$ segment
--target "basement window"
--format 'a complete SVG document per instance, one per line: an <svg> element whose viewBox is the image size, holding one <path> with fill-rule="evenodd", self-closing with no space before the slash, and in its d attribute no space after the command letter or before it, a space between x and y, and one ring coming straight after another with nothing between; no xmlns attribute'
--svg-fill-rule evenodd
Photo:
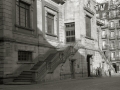
<svg viewBox="0 0 120 90"><path fill-rule="evenodd" d="M32 52L30 51L18 51L18 61L32 61Z"/></svg>

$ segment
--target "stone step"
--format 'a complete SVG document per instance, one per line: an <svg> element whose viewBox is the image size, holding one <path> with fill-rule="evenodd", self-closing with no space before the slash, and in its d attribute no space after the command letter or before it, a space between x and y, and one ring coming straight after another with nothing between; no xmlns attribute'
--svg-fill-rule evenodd
<svg viewBox="0 0 120 90"><path fill-rule="evenodd" d="M30 85L34 83L31 82L7 82L9 83L5 83L5 85Z"/></svg>
<svg viewBox="0 0 120 90"><path fill-rule="evenodd" d="M14 79L13 83L14 82L32 82L32 80L30 79Z"/></svg>
<svg viewBox="0 0 120 90"><path fill-rule="evenodd" d="M17 80L15 79L19 80L32 80L32 76L31 78L21 77L17 77L17 78L14 79Z"/></svg>
<svg viewBox="0 0 120 90"><path fill-rule="evenodd" d="M32 78L32 75L21 75L16 78Z"/></svg>

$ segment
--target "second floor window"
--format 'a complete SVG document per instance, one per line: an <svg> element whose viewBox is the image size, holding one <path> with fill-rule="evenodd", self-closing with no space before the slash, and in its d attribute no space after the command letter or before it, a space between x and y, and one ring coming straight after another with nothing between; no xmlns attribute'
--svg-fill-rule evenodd
<svg viewBox="0 0 120 90"><path fill-rule="evenodd" d="M91 38L91 16L90 18L87 14L86 16L86 36Z"/></svg>
<svg viewBox="0 0 120 90"><path fill-rule="evenodd" d="M30 27L30 5L20 0L16 2L16 24L24 27Z"/></svg>
<svg viewBox="0 0 120 90"><path fill-rule="evenodd" d="M52 34L54 34L54 15L50 13L47 13L47 33Z"/></svg>

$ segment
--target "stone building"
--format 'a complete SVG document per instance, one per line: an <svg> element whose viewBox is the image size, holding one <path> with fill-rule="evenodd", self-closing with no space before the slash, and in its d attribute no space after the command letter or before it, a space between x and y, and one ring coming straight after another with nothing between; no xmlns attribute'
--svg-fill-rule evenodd
<svg viewBox="0 0 120 90"><path fill-rule="evenodd" d="M111 68L111 70L114 74L114 70L109 61L104 56L104 55L100 49L98 41L100 41L99 35L98 31L101 31L100 28L103 24L96 19L96 12L95 8L96 2L93 0L0 0L0 16L1 22L0 20L1 25L0 32L1 30L0 37L0 79L0 83L11 84L30 84L36 82L40 82L54 80L66 79L71 78L86 77L95 76L99 70L99 75L108 76L108 69Z"/></svg>
<svg viewBox="0 0 120 90"><path fill-rule="evenodd" d="M97 18L100 18L105 25L105 26L102 27L102 35L101 33L102 37L103 43L102 47L103 45L102 49L106 57L107 58L111 61L116 72L117 73L119 73L120 69L120 52L119 48L120 44L119 35L120 30L119 32L119 28L120 18L119 20L120 14L119 1L117 0L109 0L111 1L100 4L97 5Z"/></svg>

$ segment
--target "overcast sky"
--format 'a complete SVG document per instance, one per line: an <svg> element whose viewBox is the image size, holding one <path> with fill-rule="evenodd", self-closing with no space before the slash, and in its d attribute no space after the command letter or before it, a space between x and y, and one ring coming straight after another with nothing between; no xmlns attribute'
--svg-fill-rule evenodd
<svg viewBox="0 0 120 90"><path fill-rule="evenodd" d="M101 3L105 1L106 0L95 0L100 3Z"/></svg>

